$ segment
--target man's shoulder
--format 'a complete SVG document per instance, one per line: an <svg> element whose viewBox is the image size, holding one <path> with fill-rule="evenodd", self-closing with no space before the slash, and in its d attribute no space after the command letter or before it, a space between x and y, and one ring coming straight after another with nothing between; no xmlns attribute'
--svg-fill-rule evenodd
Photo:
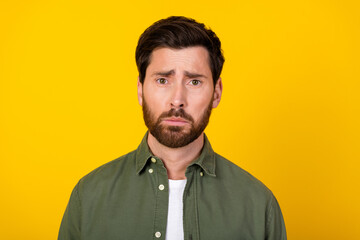
<svg viewBox="0 0 360 240"><path fill-rule="evenodd" d="M82 187L96 187L101 185L107 182L112 181L116 179L125 174L135 174L135 166L136 150L135 150L106 163L93 170L80 179L79 184Z"/></svg>
<svg viewBox="0 0 360 240"><path fill-rule="evenodd" d="M248 194L265 195L269 198L272 194L271 190L267 186L254 176L247 171L242 168L231 161L220 155L215 152L216 158L216 175L220 180L225 182L222 184L231 184L232 187L242 192L246 192Z"/></svg>

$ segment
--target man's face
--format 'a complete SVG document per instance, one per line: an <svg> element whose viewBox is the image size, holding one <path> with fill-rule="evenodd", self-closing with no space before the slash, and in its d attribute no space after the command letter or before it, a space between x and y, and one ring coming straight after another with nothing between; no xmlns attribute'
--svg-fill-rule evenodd
<svg viewBox="0 0 360 240"><path fill-rule="evenodd" d="M150 63L146 71L145 79L143 84L138 83L138 94L139 102L143 109L144 121L150 132L161 144L171 148L176 148L185 146L192 142L201 135L208 123L212 108L216 107L220 101L222 88L221 79L218 80L214 90L211 70L209 64L209 60L208 51L202 47L189 47L182 49L160 48L153 51L151 56Z"/></svg>

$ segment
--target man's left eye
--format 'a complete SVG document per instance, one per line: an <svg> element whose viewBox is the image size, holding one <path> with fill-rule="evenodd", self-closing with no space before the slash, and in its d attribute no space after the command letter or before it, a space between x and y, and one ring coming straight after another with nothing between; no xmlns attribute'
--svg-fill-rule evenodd
<svg viewBox="0 0 360 240"><path fill-rule="evenodd" d="M200 84L201 83L200 80L198 80L194 79L196 80L192 80L191 79L190 84L195 86Z"/></svg>

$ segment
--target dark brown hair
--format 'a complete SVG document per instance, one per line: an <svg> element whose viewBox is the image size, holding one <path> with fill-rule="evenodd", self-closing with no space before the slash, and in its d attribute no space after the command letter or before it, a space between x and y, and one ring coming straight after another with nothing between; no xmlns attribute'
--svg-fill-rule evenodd
<svg viewBox="0 0 360 240"><path fill-rule="evenodd" d="M193 19L180 16L172 16L165 19L161 19L153 24L143 32L139 39L136 51L136 62L139 73L140 82L143 83L145 78L147 68L150 62L151 55L154 49L161 47L166 47L178 49L195 46L202 46L206 48L209 54L210 68L212 72L213 81L215 86L216 82L220 76L223 67L224 59L221 48L221 42L214 32L203 24L198 22Z"/></svg>

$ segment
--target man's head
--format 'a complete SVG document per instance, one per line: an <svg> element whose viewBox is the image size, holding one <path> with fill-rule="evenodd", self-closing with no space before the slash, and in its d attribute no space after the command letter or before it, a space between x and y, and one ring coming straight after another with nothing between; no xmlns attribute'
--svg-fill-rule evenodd
<svg viewBox="0 0 360 240"><path fill-rule="evenodd" d="M139 79L142 84L144 82L147 68L151 60L152 53L155 49L164 47L176 49L181 49L194 46L201 46L208 50L209 58L209 63L212 74L214 85L219 78L223 67L224 59L221 48L221 42L214 32L210 29L206 28L204 24L199 23L192 19L180 16L173 16L168 18L159 20L146 29L140 37L138 43L136 50L136 62L139 73Z"/></svg>
<svg viewBox="0 0 360 240"><path fill-rule="evenodd" d="M145 123L149 130L150 134L156 138L159 143L171 148L176 148L185 146L192 142L201 135L208 123L211 110L219 104L221 98L222 86L220 75L224 59L221 52L220 43L214 32L205 28L205 26L193 20L182 17L172 17L156 22L141 35L136 52L136 58L139 71L138 92L139 103L142 105Z"/></svg>

